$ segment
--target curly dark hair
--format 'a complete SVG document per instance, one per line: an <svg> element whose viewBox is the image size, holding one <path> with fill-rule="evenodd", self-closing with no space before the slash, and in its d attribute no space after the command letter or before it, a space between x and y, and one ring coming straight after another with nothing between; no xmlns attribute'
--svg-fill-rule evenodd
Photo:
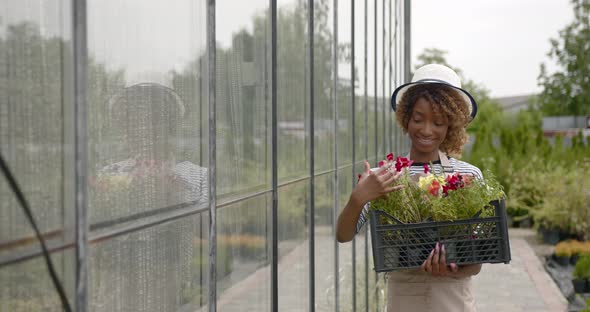
<svg viewBox="0 0 590 312"><path fill-rule="evenodd" d="M466 127L471 119L469 110L466 102L455 89L441 85L433 84L421 84L409 88L403 95L396 108L396 117L397 121L404 133L408 133L408 125L415 103L422 98L433 104L433 110L438 113L442 112L447 116L449 123L447 134L443 142L441 143L440 150L451 156L460 157L462 153L464 145L468 140L468 136L466 132Z"/></svg>

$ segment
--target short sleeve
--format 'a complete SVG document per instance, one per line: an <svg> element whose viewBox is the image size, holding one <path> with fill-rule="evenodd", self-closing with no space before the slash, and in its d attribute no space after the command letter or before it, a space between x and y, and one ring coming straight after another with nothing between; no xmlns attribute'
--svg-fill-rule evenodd
<svg viewBox="0 0 590 312"><path fill-rule="evenodd" d="M368 219L368 212L370 204L371 203L366 203L368 204L365 204L358 219L356 227L356 233L354 234L358 234L367 221Z"/></svg>

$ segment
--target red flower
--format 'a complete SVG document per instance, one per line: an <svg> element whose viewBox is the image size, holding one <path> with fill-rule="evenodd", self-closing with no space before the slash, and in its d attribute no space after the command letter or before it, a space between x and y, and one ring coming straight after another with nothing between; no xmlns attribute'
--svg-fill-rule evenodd
<svg viewBox="0 0 590 312"><path fill-rule="evenodd" d="M427 174L430 170L429 171L429 166L426 164L423 165L424 170L424 174Z"/></svg>
<svg viewBox="0 0 590 312"><path fill-rule="evenodd" d="M388 161L393 161L394 159L394 154L392 153L388 153L386 157Z"/></svg>
<svg viewBox="0 0 590 312"><path fill-rule="evenodd" d="M396 170L399 172L404 168L406 167L410 167L413 163L414 161L404 157L399 157L398 155L397 160L395 166Z"/></svg>
<svg viewBox="0 0 590 312"><path fill-rule="evenodd" d="M385 165L385 161L380 161L378 164L379 167L383 167Z"/></svg>
<svg viewBox="0 0 590 312"><path fill-rule="evenodd" d="M443 185L442 190L443 192L443 196L447 196L448 194L448 192L450 188L448 185Z"/></svg>
<svg viewBox="0 0 590 312"><path fill-rule="evenodd" d="M458 172L453 175L450 175L446 177L446 181L448 186L448 190L455 190L458 188L463 188L464 186L463 178Z"/></svg>

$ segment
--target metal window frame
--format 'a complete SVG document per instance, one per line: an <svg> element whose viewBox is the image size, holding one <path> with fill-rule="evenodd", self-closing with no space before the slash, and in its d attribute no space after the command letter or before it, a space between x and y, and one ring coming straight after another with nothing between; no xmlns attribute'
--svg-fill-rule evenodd
<svg viewBox="0 0 590 312"><path fill-rule="evenodd" d="M308 279L309 289L309 311L315 312L315 174L314 131L315 108L314 97L315 93L314 86L314 13L314 0L307 0L308 26L308 90L309 112L308 154L309 164L309 197L309 217L308 221L310 237L309 242L309 275Z"/></svg>
<svg viewBox="0 0 590 312"><path fill-rule="evenodd" d="M75 132L74 141L75 153L75 184L75 240L76 269L75 280L75 310L82 312L88 311L88 252L87 248L88 242L88 205L87 182L88 154L87 144L88 140L87 109L88 58L87 53L87 0L72 0L73 54L74 63L73 68Z"/></svg>
<svg viewBox="0 0 590 312"><path fill-rule="evenodd" d="M208 97L209 131L208 163L209 167L208 173L209 193L209 235L208 239L209 251L209 263L208 282L207 286L208 290L208 310L211 312L216 312L217 302L217 290L216 261L217 257L216 234L217 230L216 223L216 19L216 0L207 0L207 32L208 78Z"/></svg>
<svg viewBox="0 0 590 312"><path fill-rule="evenodd" d="M368 1L370 0L365 0L364 19L364 86L364 90L365 122L364 126L365 138L365 160L369 161L368 134L368 73ZM365 262L364 260L365 282L365 306L366 312L369 312L369 291L368 287L369 283L368 264L369 257L368 254L368 230L365 225L365 231L364 236L365 240L364 245L364 254Z"/></svg>
<svg viewBox="0 0 590 312"><path fill-rule="evenodd" d="M271 244L271 311L278 312L278 261L279 256L278 247L278 155L278 112L277 89L277 0L270 0L271 38L271 129L271 165L272 169L271 178L272 200L271 217L272 238Z"/></svg>
<svg viewBox="0 0 590 312"><path fill-rule="evenodd" d="M356 87L355 83L356 79L355 72L355 59L356 55L355 52L356 48L355 35L355 25L356 21L355 16L355 0L351 0L351 87L351 102L352 110L351 114L352 146L352 164L350 180L351 182L351 189L355 188L355 180L356 174L354 165L356 161L356 96L355 89ZM356 296L357 291L356 278L356 236L352 241L352 311L356 312L357 299Z"/></svg>
<svg viewBox="0 0 590 312"><path fill-rule="evenodd" d="M88 83L87 0L72 0L72 17L74 62L73 75L74 85L75 147L75 216L76 234L74 242L53 244L50 249L51 253L75 248L76 256L76 268L75 299L77 311L88 311L88 247L93 244L119 236L198 214L209 212L209 241L208 310L212 312L217 311L216 256L217 224L216 215L217 209L270 193L272 194L271 222L272 231L271 262L271 311L278 311L278 192L281 187L303 181L308 180L310 191L309 212L309 310L315 311L315 178L332 173L334 190L333 221L332 227L335 231L339 199L339 170L350 168L350 179L354 188L356 175L355 165L361 163L355 150L357 130L356 117L357 101L355 92L356 22L355 0L351 1L351 58L352 156L351 163L339 166L338 149L338 112L337 108L338 72L338 0L333 0L333 95L332 99L334 130L333 168L320 172L315 172L314 113L315 105L314 94L314 0L308 0L308 58L309 140L308 144L309 175L279 184L278 175L277 26L278 0L269 0L270 9L271 143L271 188L246 194L238 198L218 203L216 193L216 74L216 0L208 0L206 5L207 65L209 122L208 159L209 201L207 207L199 206L189 203L162 208L102 224L88 224L88 198L86 181L88 164L87 137L88 133L87 114ZM406 81L410 80L410 0L395 2L403 12L402 20L403 40L397 36L398 19L394 20L396 33L393 39L394 45L392 49L392 20L396 15L389 1L389 14L385 13L385 0L382 1L383 45L382 49L383 97L386 92L386 71L389 66L389 93L391 92L393 80L398 77ZM364 159L373 159L366 143L369 139L368 114L369 110L368 83L368 52L368 0L364 0L364 8L364 101L364 123L363 127L365 142ZM0 267L28 260L42 255L39 250L29 250L24 253L0 258ZM373 26L375 31L373 75L375 79L374 92L375 123L377 119L379 94L377 94L377 49L378 45L377 18ZM340 287L339 282L339 245L334 239L335 311L339 310ZM365 235L364 265L366 310L369 311L369 266L368 235ZM357 296L356 269L356 238L352 243L353 311L356 311ZM386 138L385 116L382 115L384 143L392 147L391 136L398 142L397 132L390 131L390 139ZM377 133L381 130L377 129L374 134L376 158L379 151ZM89 237L90 229L105 229ZM142 220L147 216L158 216L157 220ZM378 15L377 0L375 0L374 15ZM383 98L383 110L386 111L387 99ZM386 40L389 48L388 61L386 57ZM130 221L140 221L133 224L125 224ZM398 59L404 63L397 65ZM388 22L389 32L385 29Z"/></svg>
<svg viewBox="0 0 590 312"><path fill-rule="evenodd" d="M333 140L334 144L333 149L333 168L338 168L338 111L337 107L338 83L337 84L338 76L338 0L333 0L333 47L332 60L333 72L332 101L334 129ZM333 237L334 256L333 267L334 281L334 304L335 312L339 312L339 300L340 296L339 291L339 248L337 240ZM337 212L339 205L339 170L335 170L333 176L333 196L332 219L332 233L335 233L336 228Z"/></svg>

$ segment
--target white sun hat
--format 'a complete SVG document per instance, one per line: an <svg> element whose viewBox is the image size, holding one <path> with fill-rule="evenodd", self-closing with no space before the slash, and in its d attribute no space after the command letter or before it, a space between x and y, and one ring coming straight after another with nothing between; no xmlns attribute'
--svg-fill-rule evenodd
<svg viewBox="0 0 590 312"><path fill-rule="evenodd" d="M446 66L438 64L427 64L417 69L414 74L411 82L402 85L396 88L391 97L391 104L394 111L401 100L405 92L411 87L422 84L432 84L448 86L458 90L468 107L471 118L472 121L477 113L477 104L475 100L468 92L461 88L461 80L457 73L450 68Z"/></svg>

